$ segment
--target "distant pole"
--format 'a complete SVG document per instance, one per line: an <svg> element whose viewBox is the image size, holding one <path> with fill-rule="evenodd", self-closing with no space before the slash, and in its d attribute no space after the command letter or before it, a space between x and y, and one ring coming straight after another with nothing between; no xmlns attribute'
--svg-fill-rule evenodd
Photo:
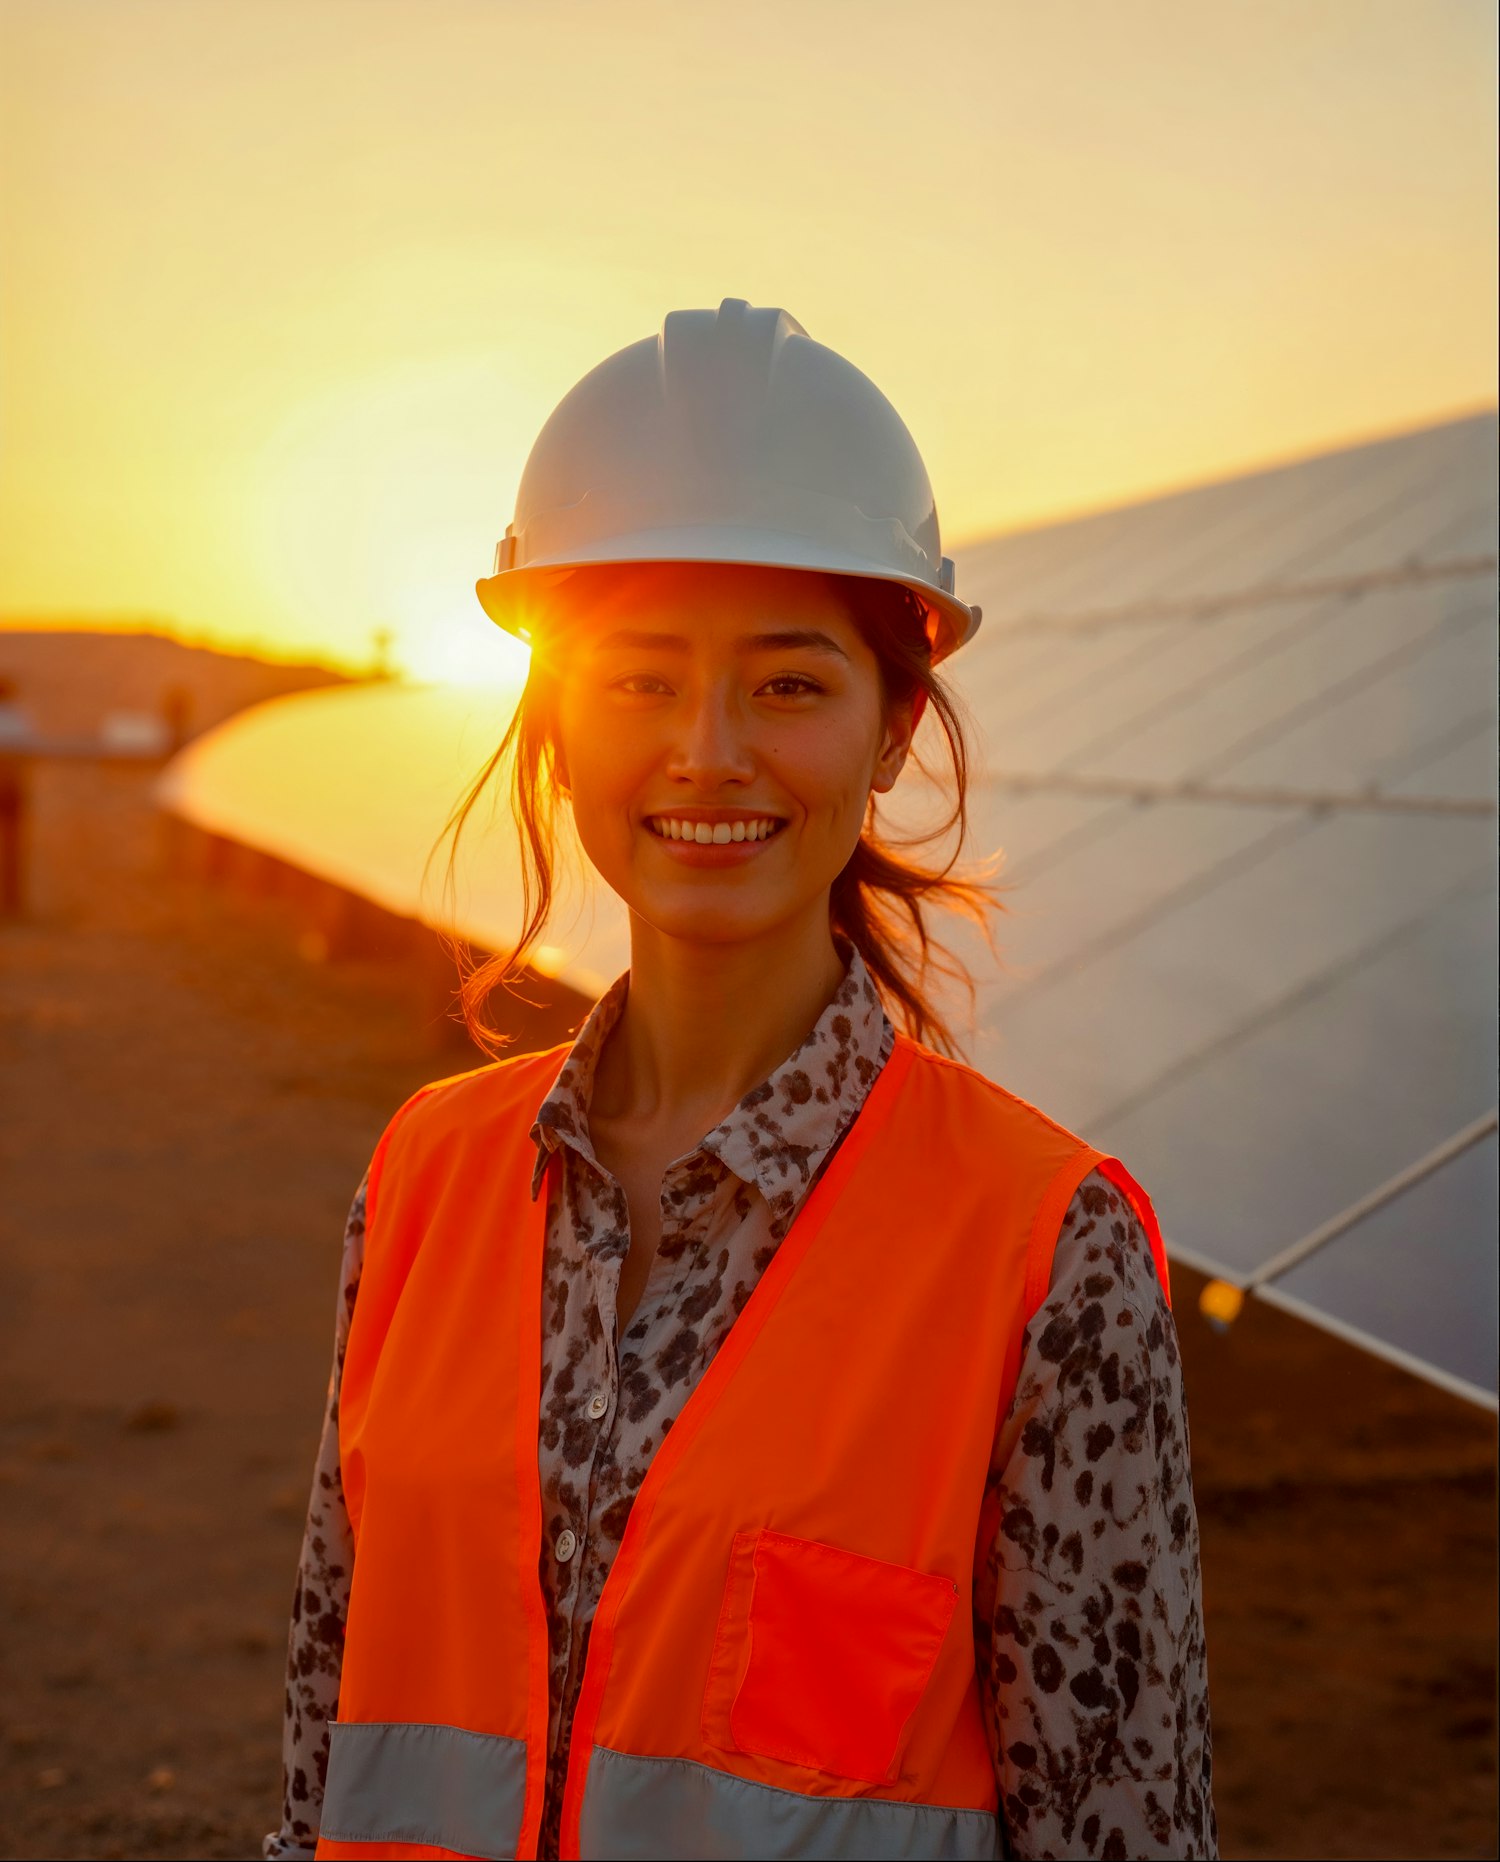
<svg viewBox="0 0 1500 1862"><path fill-rule="evenodd" d="M389 627L381 626L373 630L372 636L373 654L370 678L377 680L385 680L392 677L390 658L390 651L394 637L393 632Z"/></svg>

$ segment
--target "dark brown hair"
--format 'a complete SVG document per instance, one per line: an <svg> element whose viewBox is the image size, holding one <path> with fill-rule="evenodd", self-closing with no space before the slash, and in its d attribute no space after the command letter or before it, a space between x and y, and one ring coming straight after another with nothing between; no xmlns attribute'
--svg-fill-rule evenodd
<svg viewBox="0 0 1500 1862"><path fill-rule="evenodd" d="M902 585L871 579L831 575L825 576L877 658L886 705L900 708L923 700L938 724L950 771L946 780L914 750L912 760L944 793L947 804L935 823L900 837L881 826L872 794L858 845L830 890L831 929L858 949L894 1018L911 1037L952 1055L960 1050L948 1017L936 1002L936 983L958 984L973 1000L969 974L934 935L929 916L934 908L957 912L979 925L989 940L991 912L1003 908L987 871L959 869L967 821L968 743L961 707L932 665L922 601ZM484 1016L489 997L501 985L517 990L554 902L559 845L556 721L567 626L562 610L538 618L528 682L500 744L447 822L449 884L463 827L501 765L511 760L510 800L521 849L523 923L512 950L476 962L466 946L454 940L460 974L459 1007L471 1036L482 1049L495 1055L508 1041ZM567 603L579 612L579 583L606 572L588 570L571 577ZM927 864L918 855L945 842L948 851Z"/></svg>

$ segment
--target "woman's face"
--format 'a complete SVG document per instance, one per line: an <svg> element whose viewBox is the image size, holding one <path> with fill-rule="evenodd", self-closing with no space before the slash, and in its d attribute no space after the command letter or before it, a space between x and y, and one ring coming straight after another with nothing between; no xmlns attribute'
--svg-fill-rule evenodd
<svg viewBox="0 0 1500 1862"><path fill-rule="evenodd" d="M606 598L588 601L585 620L570 625L559 669L559 767L583 846L599 873L634 913L667 938L721 944L759 938L827 905L828 890L856 847L871 791L891 788L907 755L912 720L886 706L876 658L832 589L817 576L782 570L678 563L611 573Z"/></svg>

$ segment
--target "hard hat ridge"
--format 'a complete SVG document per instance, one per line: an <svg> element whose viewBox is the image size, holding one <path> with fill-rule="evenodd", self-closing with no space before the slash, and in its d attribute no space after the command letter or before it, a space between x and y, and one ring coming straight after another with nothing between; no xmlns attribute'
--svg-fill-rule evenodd
<svg viewBox="0 0 1500 1862"><path fill-rule="evenodd" d="M725 298L717 311L681 310L666 314L658 339L661 391L667 423L677 429L686 457L706 466L726 455L751 454L756 448L787 338L807 336L801 325L784 310L752 308L746 300Z"/></svg>
<svg viewBox="0 0 1500 1862"><path fill-rule="evenodd" d="M542 428L523 471L513 520L496 552L495 573L476 585L480 601L498 624L526 635L526 596L576 567L646 561L695 561L783 567L901 582L928 608L936 658L970 638L980 616L954 594L952 563L943 557L932 487L914 440L891 403L856 366L812 338L789 312L728 297L717 308L671 311L656 335L629 345L592 369L567 393Z"/></svg>

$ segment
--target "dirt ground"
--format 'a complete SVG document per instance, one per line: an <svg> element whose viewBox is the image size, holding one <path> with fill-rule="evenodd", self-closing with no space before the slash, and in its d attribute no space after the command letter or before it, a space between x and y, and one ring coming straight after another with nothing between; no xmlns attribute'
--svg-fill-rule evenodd
<svg viewBox="0 0 1500 1862"><path fill-rule="evenodd" d="M343 1211L385 1118L417 1083L470 1063L438 1051L404 972L395 964L307 962L286 902L244 900L167 873L146 770L78 763L41 771L36 789L32 903L23 921L0 927L0 1559L7 1675L0 1699L0 1853L8 1857L251 1857L277 1816L282 1650L289 1593L324 1384ZM1224 1853L1235 1858L1495 1855L1495 1431L1488 1417L1281 1314L1254 1306L1226 1338L1197 1318L1193 1276L1176 1278L1204 1541L1217 1785Z"/></svg>

